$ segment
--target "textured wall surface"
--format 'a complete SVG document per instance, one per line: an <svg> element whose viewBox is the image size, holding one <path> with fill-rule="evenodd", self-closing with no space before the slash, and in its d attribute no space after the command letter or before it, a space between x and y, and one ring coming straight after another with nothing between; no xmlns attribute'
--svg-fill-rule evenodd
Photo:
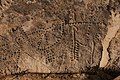
<svg viewBox="0 0 120 80"><path fill-rule="evenodd" d="M111 80L120 75L120 17L120 0L0 0L0 80Z"/></svg>

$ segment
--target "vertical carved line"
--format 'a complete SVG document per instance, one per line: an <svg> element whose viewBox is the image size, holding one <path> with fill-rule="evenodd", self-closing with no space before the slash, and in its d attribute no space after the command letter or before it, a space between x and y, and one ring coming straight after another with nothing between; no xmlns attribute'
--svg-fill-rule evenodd
<svg viewBox="0 0 120 80"><path fill-rule="evenodd" d="M73 41L74 47L73 45L74 49L73 47L74 51L74 58L75 60L75 55L76 43L75 35L75 31L73 27Z"/></svg>

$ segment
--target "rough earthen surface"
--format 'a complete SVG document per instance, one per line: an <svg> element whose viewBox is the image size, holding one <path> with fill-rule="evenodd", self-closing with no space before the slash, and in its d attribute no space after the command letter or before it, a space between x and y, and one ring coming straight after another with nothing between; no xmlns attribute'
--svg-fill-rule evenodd
<svg viewBox="0 0 120 80"><path fill-rule="evenodd" d="M119 11L119 7L120 1L118 0L61 0L0 0L0 76L1 80L110 80L119 75L120 67L120 55L119 57L120 49L120 32L119 28L120 26L119 22L120 20ZM114 70L118 72L114 75L108 73L110 68L114 73ZM112 36L110 36L110 27L114 28ZM99 68L103 66L103 70Z"/></svg>

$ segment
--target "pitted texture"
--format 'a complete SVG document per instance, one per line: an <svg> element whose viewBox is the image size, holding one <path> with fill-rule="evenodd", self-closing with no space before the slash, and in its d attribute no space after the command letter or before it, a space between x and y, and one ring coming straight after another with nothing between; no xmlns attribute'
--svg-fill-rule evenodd
<svg viewBox="0 0 120 80"><path fill-rule="evenodd" d="M109 0L105 1L103 0L99 1L93 0L0 0L0 65L1 63L0 72L0 76L11 75L21 73L25 71L29 72L30 73L71 73L88 73L95 72L98 70L102 56L102 51L103 49L102 42L101 42L105 37L107 33L107 29L110 12L109 9ZM87 80L88 76L89 75L81 75L84 76ZM112 5L115 6L117 5ZM117 9L119 8L114 8Z"/></svg>

